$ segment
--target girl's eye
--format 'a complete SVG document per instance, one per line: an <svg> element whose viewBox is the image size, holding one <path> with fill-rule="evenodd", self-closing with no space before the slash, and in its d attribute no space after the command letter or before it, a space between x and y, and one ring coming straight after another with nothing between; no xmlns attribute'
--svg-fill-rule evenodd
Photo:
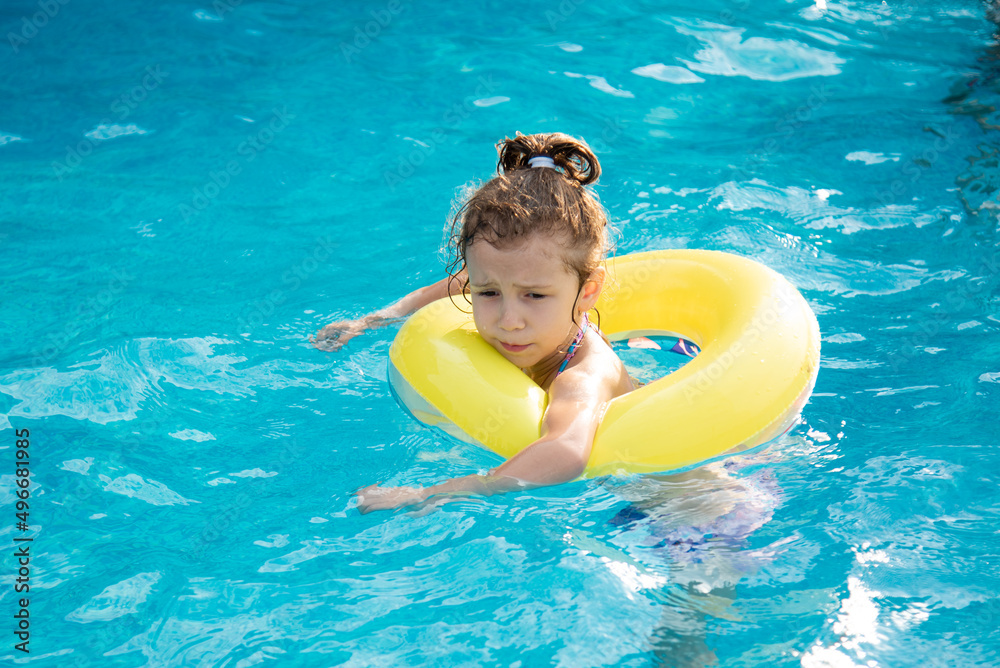
<svg viewBox="0 0 1000 668"><path fill-rule="evenodd" d="M484 297L493 297L497 295L496 291L490 290L482 290L475 293L479 296Z"/></svg>
<svg viewBox="0 0 1000 668"><path fill-rule="evenodd" d="M529 293L528 297L533 300L537 300L542 299L546 297L547 296L542 294L536 293Z"/></svg>

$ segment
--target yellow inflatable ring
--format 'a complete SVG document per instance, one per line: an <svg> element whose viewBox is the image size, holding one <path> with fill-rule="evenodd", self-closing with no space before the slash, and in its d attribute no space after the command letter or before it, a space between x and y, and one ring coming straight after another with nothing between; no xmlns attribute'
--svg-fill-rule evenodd
<svg viewBox="0 0 1000 668"><path fill-rule="evenodd" d="M672 250L634 254L607 260L609 278L598 306L601 330L612 340L660 334L678 335L697 344L702 352L680 369L610 402L599 427L585 474L593 476L623 472L661 472L687 468L733 450L754 447L773 439L792 426L811 392L819 367L820 334L815 316L799 292L781 275L750 259L718 251ZM548 395L479 336L470 315L445 298L421 309L406 321L390 347L390 381L399 399L418 420L509 458L537 439Z"/></svg>

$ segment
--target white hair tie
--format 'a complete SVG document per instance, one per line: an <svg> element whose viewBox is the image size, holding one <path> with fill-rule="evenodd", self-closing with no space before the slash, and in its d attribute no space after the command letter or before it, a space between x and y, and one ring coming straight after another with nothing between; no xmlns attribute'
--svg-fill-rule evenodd
<svg viewBox="0 0 1000 668"><path fill-rule="evenodd" d="M556 169L556 165L550 156L534 156L527 161L532 168L546 167Z"/></svg>

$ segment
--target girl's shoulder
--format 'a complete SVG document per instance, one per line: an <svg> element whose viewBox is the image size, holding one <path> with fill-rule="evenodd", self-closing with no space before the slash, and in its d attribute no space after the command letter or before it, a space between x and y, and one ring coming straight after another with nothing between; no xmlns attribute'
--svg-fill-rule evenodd
<svg viewBox="0 0 1000 668"><path fill-rule="evenodd" d="M608 400L624 394L634 389L629 375L624 365L605 338L598 332L592 330L587 332L584 344L571 365L553 381L553 385L560 381L580 386L581 390L588 394L592 393L604 397Z"/></svg>

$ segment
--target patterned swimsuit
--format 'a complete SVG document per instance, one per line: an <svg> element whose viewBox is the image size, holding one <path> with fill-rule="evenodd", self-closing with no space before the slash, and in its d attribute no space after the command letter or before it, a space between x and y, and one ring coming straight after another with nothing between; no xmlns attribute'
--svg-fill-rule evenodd
<svg viewBox="0 0 1000 668"><path fill-rule="evenodd" d="M575 337L568 350L564 359L556 373L556 378L564 371L573 357L575 356L577 349L582 341L590 325L588 316L585 312L583 315L583 324Z"/></svg>

